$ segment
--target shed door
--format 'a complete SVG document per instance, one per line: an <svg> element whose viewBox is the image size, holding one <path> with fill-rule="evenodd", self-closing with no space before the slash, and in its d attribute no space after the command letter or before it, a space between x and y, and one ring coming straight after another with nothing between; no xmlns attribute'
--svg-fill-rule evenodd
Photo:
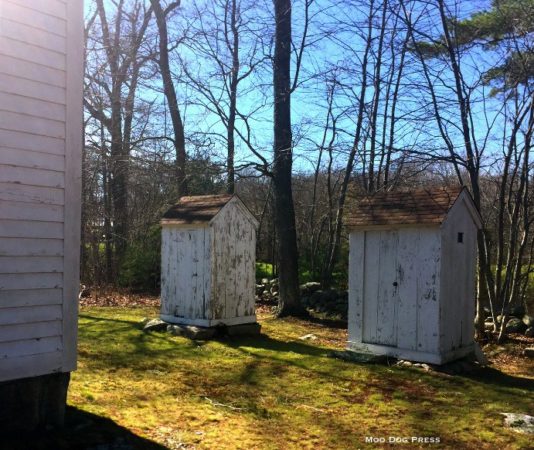
<svg viewBox="0 0 534 450"><path fill-rule="evenodd" d="M398 232L394 230L386 230L382 231L366 231L365 243L363 302L363 334L362 339L364 343L397 346L397 334L398 294L398 275L397 268Z"/></svg>

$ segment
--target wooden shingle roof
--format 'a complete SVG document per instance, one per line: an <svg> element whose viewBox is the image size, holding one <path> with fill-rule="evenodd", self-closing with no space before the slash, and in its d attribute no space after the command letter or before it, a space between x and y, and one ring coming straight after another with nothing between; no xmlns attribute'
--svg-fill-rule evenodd
<svg viewBox="0 0 534 450"><path fill-rule="evenodd" d="M163 216L163 222L171 222L174 224L202 224L210 221L234 196L229 194L223 194L221 195L185 196L180 199L178 203L170 208Z"/></svg>
<svg viewBox="0 0 534 450"><path fill-rule="evenodd" d="M464 189L461 187L422 189L404 192L400 191L394 192L381 192L365 198L358 203L355 209L349 212L346 222L347 228L384 225L413 225L417 224L434 225L439 225L444 221L447 214Z"/></svg>

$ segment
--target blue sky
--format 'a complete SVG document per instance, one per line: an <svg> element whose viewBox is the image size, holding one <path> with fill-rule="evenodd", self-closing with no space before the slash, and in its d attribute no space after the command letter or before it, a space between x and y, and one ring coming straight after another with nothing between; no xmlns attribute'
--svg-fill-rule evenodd
<svg viewBox="0 0 534 450"><path fill-rule="evenodd" d="M298 172L311 170L317 158L317 144L322 140L326 118L326 102L327 80L332 79L334 72L340 83L334 103L335 114L340 116L338 124L340 132L336 140L336 162L338 166L344 165L344 154L353 142L355 114L350 107L358 101L356 96L361 82L361 62L364 41L366 8L355 2L337 2L333 0L315 0L310 11L314 16L309 32L309 42L318 41L305 50L300 80L304 82L292 95L292 114L295 142L295 168ZM412 120L428 107L428 96L425 92L425 83L421 76L421 68L411 60L403 75L400 102L398 133L395 143L398 148L439 149L443 145L433 120ZM266 158L270 159L272 137L271 76L269 61L265 61L260 74L242 82L238 101L239 109L245 113L256 111L251 122L255 142ZM198 133L209 133L215 141L212 150L215 156L224 159L224 142L215 137L225 132L220 119L198 103L199 97L185 82L177 81L176 86L181 103L187 135L192 136ZM185 60L191 72L201 74L217 93L221 85L214 74L216 66L205 58L199 58L191 46L179 45L173 54ZM479 86L472 92L475 119L474 128L479 140L487 134L486 114L492 123L499 101L480 102L485 89ZM267 45L272 29L271 0L259 0L245 16L251 23L250 27L257 31L266 23L262 37ZM492 66L495 56L479 51L461 61L468 84L474 84L481 71ZM184 1L180 12L171 22L171 34L176 37L193 24L192 2ZM454 94L450 87L452 81L445 68L441 72L438 62L432 62L436 77L441 79L438 93L443 96L443 116L450 118L445 104ZM301 0L293 2L293 26L295 42L299 42L303 26L303 4ZM431 33L439 28L432 25L436 19L435 10L430 13L416 8L412 14L421 16L419 23ZM238 138L237 166L255 160L245 145ZM458 16L465 17L476 8L488 6L489 2L461 2ZM144 100L163 99L156 91L145 86L139 93ZM243 37L242 55L248 52L252 39ZM458 124L453 114L448 126L454 136L459 135L454 129ZM370 86L366 100L370 103L375 92ZM490 140L488 145L498 151L499 142ZM503 134L498 125L494 125L496 137ZM157 89L161 86L160 79L154 79L153 84ZM161 117L154 115L155 121L161 125ZM409 120L403 121L402 114L410 115ZM182 73L179 66L175 65L176 74ZM90 8L91 0L86 0L86 9ZM372 71L369 75L370 85L373 81ZM381 91L382 101L385 102L385 93ZM323 37L330 32L334 38ZM212 4L199 2L201 7ZM347 29L341 30L340 21ZM208 21L207 13L202 19Z"/></svg>

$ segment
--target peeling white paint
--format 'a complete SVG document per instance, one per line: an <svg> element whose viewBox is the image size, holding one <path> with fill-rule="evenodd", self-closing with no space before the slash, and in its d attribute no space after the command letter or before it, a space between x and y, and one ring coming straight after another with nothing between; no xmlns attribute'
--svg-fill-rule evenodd
<svg viewBox="0 0 534 450"><path fill-rule="evenodd" d="M256 221L237 198L232 198L209 223L193 227L181 224L163 223L162 230L162 257L161 318L169 322L205 326L221 324L232 325L255 322L255 277Z"/></svg>
<svg viewBox="0 0 534 450"><path fill-rule="evenodd" d="M350 235L349 280L349 337L348 348L357 351L388 355L398 358L440 364L470 353L474 347L474 319L476 250L476 240L478 224L473 217L470 199L464 191L455 203L441 226L381 227L353 230ZM463 233L463 242L458 242L458 233Z"/></svg>

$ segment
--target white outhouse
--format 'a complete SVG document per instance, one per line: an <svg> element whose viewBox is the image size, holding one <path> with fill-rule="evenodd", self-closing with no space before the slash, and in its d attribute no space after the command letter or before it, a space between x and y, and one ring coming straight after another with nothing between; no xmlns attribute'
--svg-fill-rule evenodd
<svg viewBox="0 0 534 450"><path fill-rule="evenodd" d="M0 429L15 427L24 428L57 424L62 421L70 370L76 369L77 307L79 279L82 129L83 115L83 0L0 0Z"/></svg>
<svg viewBox="0 0 534 450"><path fill-rule="evenodd" d="M241 325L256 322L255 307L255 262L257 221L237 195L183 196L179 202L165 213L161 222L162 230L161 320L172 323L204 327Z"/></svg>
<svg viewBox="0 0 534 450"><path fill-rule="evenodd" d="M480 217L469 193L466 188L440 188L407 192L380 193L361 201L347 220L350 237L349 276L349 350L437 364L442 364L469 354L474 350L475 281L477 231L481 225Z"/></svg>

